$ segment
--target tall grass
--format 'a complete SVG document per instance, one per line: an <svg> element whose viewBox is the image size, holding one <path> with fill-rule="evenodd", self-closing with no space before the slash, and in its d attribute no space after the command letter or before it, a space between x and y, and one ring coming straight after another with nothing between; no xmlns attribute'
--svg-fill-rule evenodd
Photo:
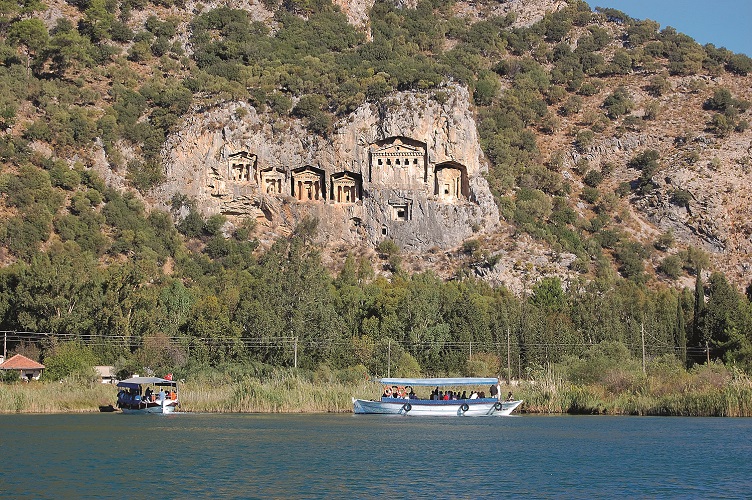
<svg viewBox="0 0 752 500"><path fill-rule="evenodd" d="M303 378L293 377L263 381L249 377L232 383L210 386L197 382L186 383L180 390L181 411L200 412L254 412L277 413L312 413L319 412L342 413L352 411L352 397L365 397L372 398L380 394L380 386L373 382L336 382L324 384L311 382Z"/></svg>
<svg viewBox="0 0 752 500"><path fill-rule="evenodd" d="M752 382L749 377L735 369L719 364L704 365L688 371L669 362L659 360L648 367L647 373L643 374L640 367L625 365L607 368L600 364L597 371L580 380L570 380L565 368L559 367L534 373L533 379L502 388L502 395L511 390L516 398L526 401L518 411L529 413L561 414L662 415L693 416L752 416ZM362 367L334 371L324 366L315 371L295 370L250 364L225 366L215 369L202 368L181 374L186 380L180 384L181 412L343 413L352 411L352 397L367 399L378 398L382 389L378 383L367 378ZM114 404L117 388L77 378L61 382L39 382L0 384L0 413L96 412L102 406Z"/></svg>
<svg viewBox="0 0 752 500"><path fill-rule="evenodd" d="M666 365L658 364L651 367L646 374L628 368L624 370L616 369L604 371L599 379L586 382L571 382L557 375L554 369L540 374L534 380L521 383L516 390L516 397L526 401L521 411L532 413L558 413L581 414L700 416L752 416L752 379L738 371L720 364L703 365L690 371L667 369Z"/></svg>
<svg viewBox="0 0 752 500"><path fill-rule="evenodd" d="M0 413L55 413L96 412L100 411L100 407L114 404L117 392L114 386L106 384L68 380L61 382L21 382L0 384Z"/></svg>

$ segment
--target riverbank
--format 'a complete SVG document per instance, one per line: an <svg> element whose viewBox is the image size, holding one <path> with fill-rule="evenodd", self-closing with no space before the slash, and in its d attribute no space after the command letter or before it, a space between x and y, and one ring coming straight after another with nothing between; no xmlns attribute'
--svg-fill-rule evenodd
<svg viewBox="0 0 752 500"><path fill-rule="evenodd" d="M531 381L523 381L510 385L502 385L502 394L513 391L514 397L525 401L517 413L546 414L661 415L674 416L715 416L752 417L752 385L748 377L738 374L707 370L681 380L653 376L631 381L619 391L604 384L571 384L552 375ZM380 395L382 388L376 381L313 381L295 375L264 378L244 377L234 381L200 380L187 381L180 386L181 411L208 413L348 413L352 411L352 397L372 399ZM44 382L0 384L0 413L66 413L99 412L115 403L117 390L113 385L68 381L63 383Z"/></svg>

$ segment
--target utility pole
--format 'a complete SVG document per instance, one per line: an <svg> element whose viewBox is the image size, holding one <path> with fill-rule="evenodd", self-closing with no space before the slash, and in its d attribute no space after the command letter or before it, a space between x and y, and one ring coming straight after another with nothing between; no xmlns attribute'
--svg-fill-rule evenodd
<svg viewBox="0 0 752 500"><path fill-rule="evenodd" d="M298 344L298 338L296 335L294 338L294 368L297 368L297 362Z"/></svg>
<svg viewBox="0 0 752 500"><path fill-rule="evenodd" d="M511 380L511 370L510 363L511 365L510 350L510 330L508 326L507 331L507 382L508 384Z"/></svg>
<svg viewBox="0 0 752 500"><path fill-rule="evenodd" d="M519 354L518 357L518 380L521 380L521 354Z"/></svg>
<svg viewBox="0 0 752 500"><path fill-rule="evenodd" d="M3 354L3 360L4 362L7 358L7 331L5 331L4 334Z"/></svg>
<svg viewBox="0 0 752 500"><path fill-rule="evenodd" d="M709 345L707 341L706 342L706 346L705 344L706 350L706 354L707 362L708 366L710 362L709 349Z"/></svg>
<svg viewBox="0 0 752 500"><path fill-rule="evenodd" d="M470 342L469 345L469 360L472 361L472 342Z"/></svg>
<svg viewBox="0 0 752 500"><path fill-rule="evenodd" d="M645 360L645 342L644 327L644 323L641 323L641 328L642 350L642 369L644 375L646 373Z"/></svg>
<svg viewBox="0 0 752 500"><path fill-rule="evenodd" d="M388 378L392 376L390 375L391 357L391 339L389 339L388 342L388 371L387 376Z"/></svg>

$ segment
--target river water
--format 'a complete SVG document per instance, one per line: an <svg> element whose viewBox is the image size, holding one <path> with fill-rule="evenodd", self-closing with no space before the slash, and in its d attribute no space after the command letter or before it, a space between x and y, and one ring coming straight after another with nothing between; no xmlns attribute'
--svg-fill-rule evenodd
<svg viewBox="0 0 752 500"><path fill-rule="evenodd" d="M178 414L167 416L149 415L89 414L85 415L0 415L0 498L52 498L149 497L186 498L461 498L552 497L565 498L614 497L749 498L752 494L752 419L655 417L514 416L510 417L445 418L357 415Z"/></svg>

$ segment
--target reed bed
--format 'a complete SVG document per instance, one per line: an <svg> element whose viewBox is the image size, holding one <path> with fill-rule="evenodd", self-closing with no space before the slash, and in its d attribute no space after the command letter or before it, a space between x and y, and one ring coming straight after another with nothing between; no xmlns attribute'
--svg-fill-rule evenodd
<svg viewBox="0 0 752 500"><path fill-rule="evenodd" d="M733 381L721 387L712 387L684 388L671 393L654 393L644 387L612 394L605 386L594 384L582 385L565 382L553 383L525 382L516 388L516 398L526 400L520 411L528 413L563 414L642 415L727 417L752 417L752 384L747 381Z"/></svg>
<svg viewBox="0 0 752 500"><path fill-rule="evenodd" d="M210 387L200 382L185 383L181 388L181 410L192 412L250 412L273 413L343 413L352 411L352 397L374 397L380 393L380 385L370 381L349 382L332 381L325 383L314 382L304 378L292 376L283 378L275 378L264 380L249 377L230 383L216 384Z"/></svg>
<svg viewBox="0 0 752 500"><path fill-rule="evenodd" d="M0 413L69 413L100 412L100 407L115 404L117 389L112 385L97 383L79 383L71 381L61 382L39 382L34 381L25 383L0 384Z"/></svg>
<svg viewBox="0 0 752 500"><path fill-rule="evenodd" d="M752 417L752 380L741 372L716 365L691 370L648 373L606 373L602 380L589 383L573 383L552 371L540 374L536 379L502 387L502 395L512 391L515 398L525 401L518 411L524 413L558 414L658 415ZM328 369L309 372L261 367L236 367L219 370L197 372L186 376L187 381L180 384L181 411L219 413L346 413L352 411L352 397L371 399L380 396L382 388L377 382L365 377L360 368L336 372ZM30 413L93 412L115 403L117 387L92 382L88 380L68 379L62 382L39 382L0 384L0 413Z"/></svg>

